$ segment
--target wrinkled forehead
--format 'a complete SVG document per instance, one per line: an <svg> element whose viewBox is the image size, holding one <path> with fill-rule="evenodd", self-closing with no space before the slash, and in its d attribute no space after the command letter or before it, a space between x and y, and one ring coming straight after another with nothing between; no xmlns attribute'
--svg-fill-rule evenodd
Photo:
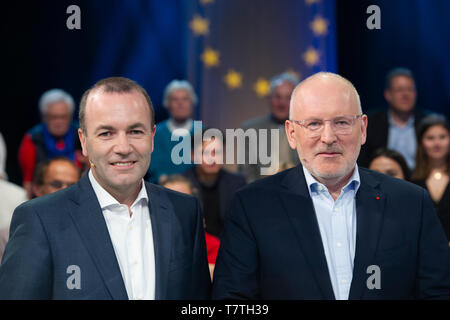
<svg viewBox="0 0 450 320"><path fill-rule="evenodd" d="M293 114L297 119L300 115L302 118L321 117L331 117L341 115L351 115L360 113L359 100L354 88L345 82L339 79L313 79L298 87L293 98Z"/></svg>

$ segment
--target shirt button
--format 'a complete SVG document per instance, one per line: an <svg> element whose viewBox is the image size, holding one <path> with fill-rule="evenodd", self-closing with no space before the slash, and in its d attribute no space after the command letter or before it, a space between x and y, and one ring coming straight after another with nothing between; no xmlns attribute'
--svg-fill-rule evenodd
<svg viewBox="0 0 450 320"><path fill-rule="evenodd" d="M128 230L132 230L132 226L128 226Z"/></svg>
<svg viewBox="0 0 450 320"><path fill-rule="evenodd" d="M334 212L338 212L338 208L334 208L333 210Z"/></svg>
<svg viewBox="0 0 450 320"><path fill-rule="evenodd" d="M347 282L347 280L346 279L342 279L340 282L343 284L346 284Z"/></svg>
<svg viewBox="0 0 450 320"><path fill-rule="evenodd" d="M323 189L323 188L320 184L318 187L319 192L320 191L324 190Z"/></svg>
<svg viewBox="0 0 450 320"><path fill-rule="evenodd" d="M342 243L341 242L337 242L336 245L337 247L341 247L342 245Z"/></svg>
<svg viewBox="0 0 450 320"><path fill-rule="evenodd" d="M137 265L138 263L139 262L135 259L133 262L133 265Z"/></svg>

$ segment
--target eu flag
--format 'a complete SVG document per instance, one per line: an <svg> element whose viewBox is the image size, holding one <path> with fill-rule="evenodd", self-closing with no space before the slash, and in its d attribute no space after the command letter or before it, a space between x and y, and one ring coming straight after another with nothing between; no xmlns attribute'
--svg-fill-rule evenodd
<svg viewBox="0 0 450 320"><path fill-rule="evenodd" d="M250 0L246 1L232 0L200 0L192 3L188 11L189 36L187 49L188 65L187 76L198 92L201 104L197 110L197 117L203 120L206 126L221 128L237 128L244 120L268 113L270 107L267 100L270 78L285 71L294 73L301 79L319 71L337 72L335 13L335 0Z"/></svg>

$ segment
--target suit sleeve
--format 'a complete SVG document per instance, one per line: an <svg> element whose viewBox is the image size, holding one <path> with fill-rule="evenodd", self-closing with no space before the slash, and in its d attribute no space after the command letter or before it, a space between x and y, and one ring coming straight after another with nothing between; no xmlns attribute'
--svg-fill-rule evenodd
<svg viewBox="0 0 450 320"><path fill-rule="evenodd" d="M226 222L215 266L212 296L213 299L259 299L259 288L258 277L259 271L257 245L239 194L238 192L233 199L231 210Z"/></svg>
<svg viewBox="0 0 450 320"><path fill-rule="evenodd" d="M211 281L207 257L206 243L205 236L205 232L203 226L203 217L201 211L200 204L197 198L196 200L196 205L197 209L196 216L196 226L194 248L194 255L193 260L195 263L193 270L192 280L192 288L195 288L195 292L193 292L192 297L194 299L201 299L206 300L211 298Z"/></svg>
<svg viewBox="0 0 450 320"><path fill-rule="evenodd" d="M424 189L423 194L422 221L421 226L419 249L419 262L416 290L418 299L450 299L450 249L446 238L428 193Z"/></svg>
<svg viewBox="0 0 450 320"><path fill-rule="evenodd" d="M5 249L0 270L0 299L50 299L52 295L51 258L51 254L47 237L44 230L41 220L32 207L26 203L16 208L12 219L10 231L10 237Z"/></svg>

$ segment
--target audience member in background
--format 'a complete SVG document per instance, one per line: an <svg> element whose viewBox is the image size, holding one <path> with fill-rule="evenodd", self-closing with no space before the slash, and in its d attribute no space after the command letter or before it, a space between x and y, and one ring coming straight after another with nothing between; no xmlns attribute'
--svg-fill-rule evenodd
<svg viewBox="0 0 450 320"><path fill-rule="evenodd" d="M271 129L279 129L279 142L276 147L275 150L279 159L279 167L274 169L273 174L279 171L279 168L288 168L297 165L299 162L297 155L289 146L284 127L284 123L289 117L289 107L291 95L294 88L298 83L299 79L291 73L283 73L272 78L270 86L270 93L269 97L270 109L270 113L263 116L248 120L242 124L242 130L253 129L257 130L262 129L267 129L267 146L268 156L271 157L271 146L270 139ZM262 164L258 155L257 164L249 164L248 154L250 150L259 150L259 138L257 146L252 146L246 145L245 153L246 155L246 163L238 166L239 172L244 175L248 183L252 182L260 178L265 177L261 173L261 167L269 167L269 165Z"/></svg>
<svg viewBox="0 0 450 320"><path fill-rule="evenodd" d="M160 185L166 188L183 193L198 197L198 191L188 179L181 175L175 174L169 176L163 177L161 181L160 180ZM220 244L220 239L217 237L205 232L205 238L207 250L207 254L210 273L211 279L213 279L213 274L218 251Z"/></svg>
<svg viewBox="0 0 450 320"><path fill-rule="evenodd" d="M193 161L195 153L201 154L201 163L196 165L191 169L183 173L191 182L198 191L198 195L201 202L206 225L206 231L211 234L220 238L222 233L225 219L228 212L231 206L232 197L235 191L246 184L245 177L228 171L223 168L224 156L224 148L223 141L219 139L212 139L208 141L204 141L199 145L194 145L194 140L192 137L193 154L192 152Z"/></svg>
<svg viewBox="0 0 450 320"><path fill-rule="evenodd" d="M193 166L190 164L181 164L177 165L172 161L171 156L172 148L180 142L178 140L174 141L170 140L175 129L186 129L177 136L181 136L183 132L192 136L194 131L192 115L194 106L197 104L197 97L190 83L184 80L174 80L169 83L165 89L163 99L163 105L168 111L170 115L168 119L157 124L155 138L155 146L149 171L149 181L157 183L162 176L181 173Z"/></svg>
<svg viewBox="0 0 450 320"><path fill-rule="evenodd" d="M87 162L81 153L81 146L79 142L77 133L78 123L73 121L74 101L70 94L60 89L51 89L43 94L39 101L39 107L42 119L41 123L35 126L26 133L19 148L18 157L19 163L21 167L23 179L23 185L27 192L30 199L33 174L36 164L46 159L50 159L59 156L64 156L77 163L80 168Z"/></svg>
<svg viewBox="0 0 450 320"><path fill-rule="evenodd" d="M80 169L69 159L65 157L57 157L55 158L45 160L37 165L33 179L33 191L36 196L43 196L65 188L74 184L80 179ZM6 245L9 234L9 222L6 228L2 223L2 228L0 228L0 260ZM16 202L13 207L9 209L10 220L13 212L16 207L23 202L26 201L26 192L22 188L14 186L15 188L19 188L18 193L22 197L18 200L15 200ZM8 197L11 197L12 193L7 193ZM0 198L4 194L0 191Z"/></svg>
<svg viewBox="0 0 450 320"><path fill-rule="evenodd" d="M369 165L369 169L380 172L387 175L401 179L408 180L410 179L411 172L403 156L397 151L381 148L375 152Z"/></svg>
<svg viewBox="0 0 450 320"><path fill-rule="evenodd" d="M2 179L7 180L6 167L6 161L7 151L5 142L3 137L1 133L0 134L0 179Z"/></svg>
<svg viewBox="0 0 450 320"><path fill-rule="evenodd" d="M51 159L47 159L37 165L33 179L33 193L38 197L49 194L77 183L81 176L81 172L74 162L65 157L58 157Z"/></svg>
<svg viewBox="0 0 450 320"><path fill-rule="evenodd" d="M450 245L450 186L449 182L450 170L450 128L448 123L444 117L436 115L428 115L421 123L419 127L417 140L418 148L416 158L416 167L412 175L412 181L428 190L434 203L436 211L442 224Z"/></svg>
<svg viewBox="0 0 450 320"><path fill-rule="evenodd" d="M401 68L397 68L390 71L386 76L385 85L384 96L389 106L387 110L380 111L368 116L368 122L367 139L366 144L362 147L358 162L361 166L368 167L371 155L376 150L380 148L386 148L400 152L404 157L410 169L413 170L415 166L416 142L416 133L417 127L421 120L426 115L422 111L416 108L416 101L417 95L414 77L412 73L409 69Z"/></svg>

